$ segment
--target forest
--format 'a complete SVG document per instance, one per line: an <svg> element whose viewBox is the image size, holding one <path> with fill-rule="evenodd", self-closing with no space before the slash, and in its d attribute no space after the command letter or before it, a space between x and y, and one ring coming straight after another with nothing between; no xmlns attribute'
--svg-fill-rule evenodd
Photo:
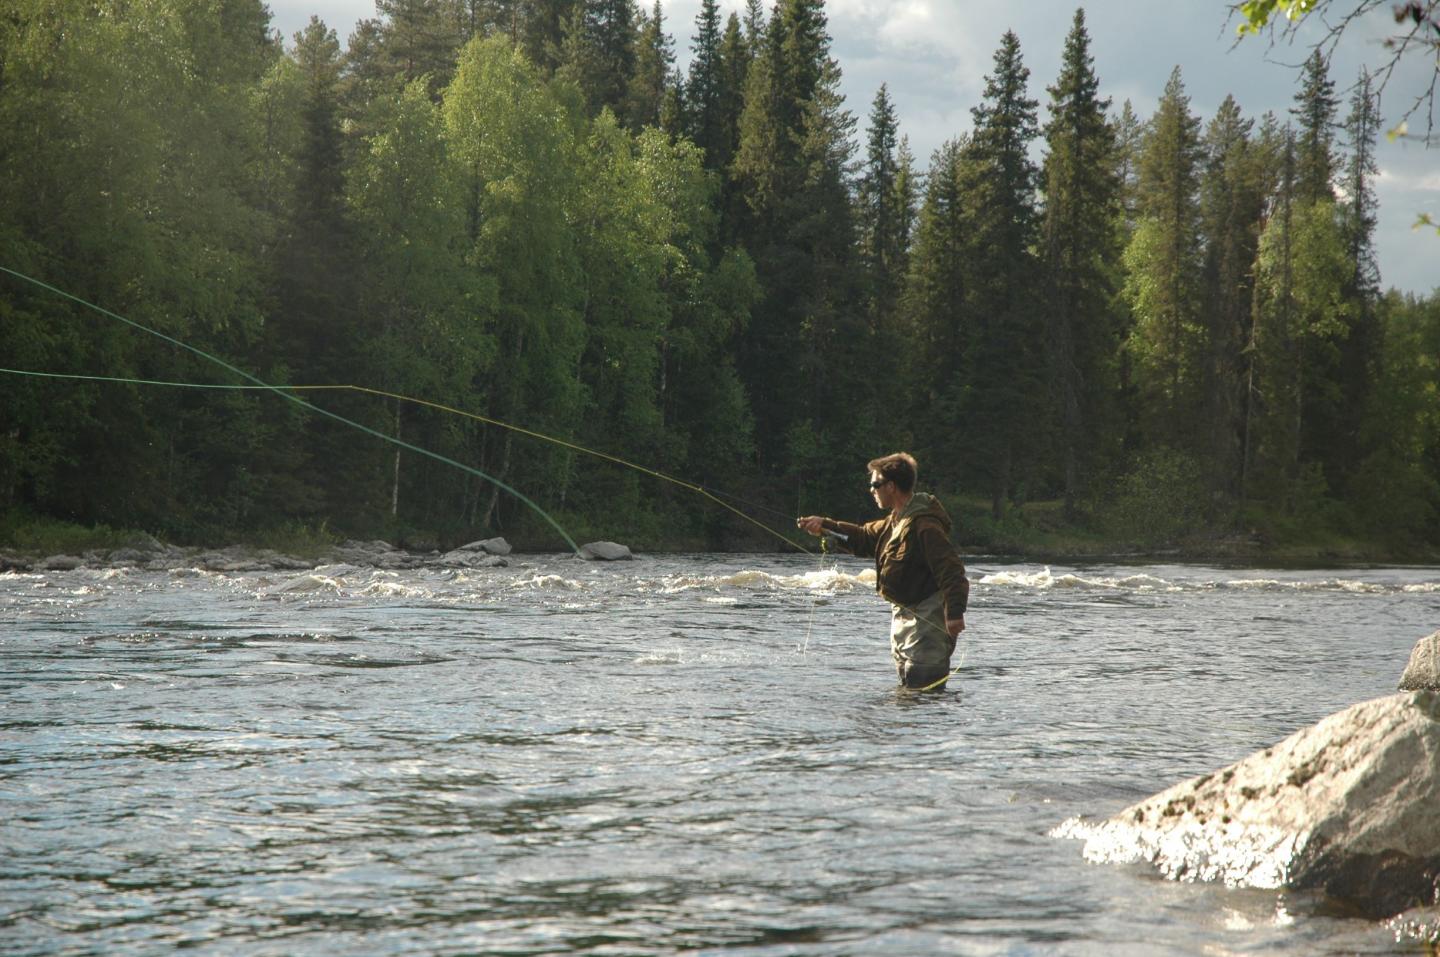
<svg viewBox="0 0 1440 957"><path fill-rule="evenodd" d="M48 523L145 532L183 543L290 542L335 536L430 544L500 533L537 549L565 547L508 486L531 498L571 533L659 550L786 547L694 490L580 450L595 450L692 483L792 537L798 513L868 518L864 462L902 448L919 457L922 482L957 515L961 544L985 550L1307 548L1321 553L1433 557L1440 548L1440 299L1384 291L1374 252L1377 102L1370 77L1333 77L1318 52L1304 64L1287 115L1247 116L1232 96L1209 118L1193 113L1178 66L1150 111L1104 97L1083 10L1077 10L1054 78L1033 79L1014 32L1000 34L973 123L929 157L914 157L883 85L860 120L842 98L823 0L782 0L726 16L705 0L694 24L676 25L632 0L384 0L344 45L323 21L282 39L261 0L11 0L0 23L0 540L20 544ZM251 384L226 366L277 386L362 386L290 393L408 445L396 446ZM687 68L677 66L676 26L689 33Z"/></svg>

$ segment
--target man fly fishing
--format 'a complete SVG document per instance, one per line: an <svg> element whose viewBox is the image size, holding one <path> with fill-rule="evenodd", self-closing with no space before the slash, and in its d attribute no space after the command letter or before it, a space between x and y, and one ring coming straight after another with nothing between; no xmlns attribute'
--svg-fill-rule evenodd
<svg viewBox="0 0 1440 957"><path fill-rule="evenodd" d="M914 492L918 465L911 454L899 452L869 461L869 489L878 508L889 510L885 517L860 525L820 516L798 517L796 526L813 536L825 535L840 548L859 557L875 557L877 591L892 604L891 645L900 683L906 688L928 690L943 688L950 672L950 661L959 635L965 628L964 615L968 601L969 584L962 561L950 540L951 520L940 502L931 494Z"/></svg>

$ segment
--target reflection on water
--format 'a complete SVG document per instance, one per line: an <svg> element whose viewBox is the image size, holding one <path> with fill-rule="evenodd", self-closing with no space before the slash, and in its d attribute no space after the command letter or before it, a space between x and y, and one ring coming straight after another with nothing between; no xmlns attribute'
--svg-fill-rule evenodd
<svg viewBox="0 0 1440 957"><path fill-rule="evenodd" d="M535 556L498 569L395 572L340 566L266 574L111 571L0 575L0 802L6 865L0 875L0 937L11 954L155 953L185 946L229 954L667 953L728 948L756 954L1113 953L1380 953L1397 946L1389 928L1325 918L1285 894L1166 883L1139 869L1085 865L1076 844L1046 836L1067 817L1104 815L1184 778L1229 763L1353 702L1391 692L1413 644L1440 616L1440 570L1399 568L1294 572L1171 566L1066 568L975 563L962 676L941 696L896 692L885 640L888 615L865 562L698 555L606 565Z"/></svg>

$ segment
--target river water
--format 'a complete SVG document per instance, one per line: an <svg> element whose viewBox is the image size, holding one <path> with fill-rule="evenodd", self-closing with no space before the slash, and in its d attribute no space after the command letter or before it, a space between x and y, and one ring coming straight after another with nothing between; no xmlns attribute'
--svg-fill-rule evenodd
<svg viewBox="0 0 1440 957"><path fill-rule="evenodd" d="M1077 842L1049 836L1068 817L1104 816L1183 779L1228 764L1350 704L1392 692L1414 643L1440 624L1440 568L1268 570L1166 565L1053 567L971 559L972 601L960 675L938 696L897 692L885 637L889 617L863 561L691 554L603 565L557 556L518 556L507 569L389 572L343 566L260 574L102 570L0 575L0 944L7 955L205 953L246 955L661 954L685 951L750 955L949 954L1332 954L1414 952L1390 926L1326 917L1282 893L1164 882L1143 868L1087 865Z"/></svg>

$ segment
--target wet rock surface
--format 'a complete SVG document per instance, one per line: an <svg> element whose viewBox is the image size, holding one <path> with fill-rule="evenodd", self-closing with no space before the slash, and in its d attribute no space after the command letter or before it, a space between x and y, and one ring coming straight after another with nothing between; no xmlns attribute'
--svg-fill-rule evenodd
<svg viewBox="0 0 1440 957"><path fill-rule="evenodd" d="M1440 691L1440 631L1436 631L1418 642L1412 651L1410 658L1399 682L1398 690L1403 691L1425 690Z"/></svg>
<svg viewBox="0 0 1440 957"><path fill-rule="evenodd" d="M580 557L587 560L601 560L606 561L631 560L635 557L628 547L620 544L608 541L597 541L583 545L579 553Z"/></svg>
<svg viewBox="0 0 1440 957"><path fill-rule="evenodd" d="M1412 908L1435 906L1440 870L1440 693L1419 690L1364 702L1329 717L1266 750L1212 774L1179 784L1098 824L1070 820L1056 830L1057 836L1083 838L1086 860L1111 863L1150 862L1166 877L1179 880L1222 881L1230 885L1318 891L1334 909L1375 919L1390 917Z"/></svg>

